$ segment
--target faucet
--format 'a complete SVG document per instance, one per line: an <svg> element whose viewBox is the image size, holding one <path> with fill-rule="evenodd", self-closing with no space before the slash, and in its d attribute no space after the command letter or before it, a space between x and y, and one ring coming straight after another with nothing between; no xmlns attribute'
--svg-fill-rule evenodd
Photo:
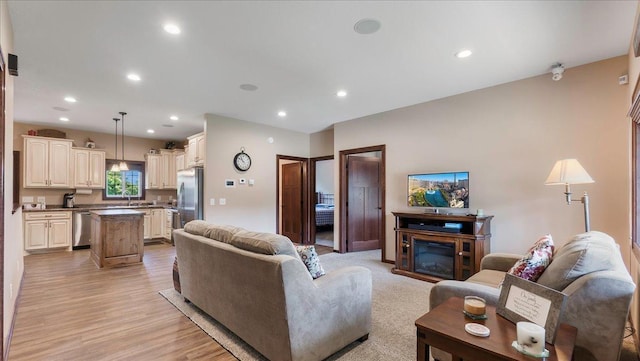
<svg viewBox="0 0 640 361"><path fill-rule="evenodd" d="M128 201L127 206L131 206L132 204L131 200L131 196L130 192L129 192L125 189L122 193L123 198L126 195L128 197Z"/></svg>

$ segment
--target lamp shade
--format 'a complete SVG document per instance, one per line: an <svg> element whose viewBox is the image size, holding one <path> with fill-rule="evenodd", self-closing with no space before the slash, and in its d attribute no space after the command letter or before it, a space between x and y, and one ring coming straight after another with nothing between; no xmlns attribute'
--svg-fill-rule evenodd
<svg viewBox="0 0 640 361"><path fill-rule="evenodd" d="M574 184L594 183L594 181L576 159L564 159L556 162L545 183L547 185Z"/></svg>

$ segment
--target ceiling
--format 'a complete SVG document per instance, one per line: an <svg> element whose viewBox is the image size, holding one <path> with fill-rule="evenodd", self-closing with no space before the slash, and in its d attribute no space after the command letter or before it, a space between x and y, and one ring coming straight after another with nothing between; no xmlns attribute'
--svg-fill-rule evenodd
<svg viewBox="0 0 640 361"><path fill-rule="evenodd" d="M546 73L559 61L568 68L628 53L638 1L204 1L8 1L14 32L14 52L19 58L19 75L15 80L15 121L41 125L111 133L119 111L126 111L126 135L163 139L179 139L203 130L204 114L209 113L310 133L331 127L334 123ZM354 24L365 17L381 22L380 31L365 35L354 32ZM181 27L180 35L171 35L162 29L168 21ZM471 57L460 59L453 55L463 49L473 50ZM253 84L259 88L254 91L241 90L240 84ZM125 77L133 71L142 79L136 83ZM337 90L347 90L347 97L336 97ZM76 97L76 104L63 101L66 96ZM283 118L276 114L283 109L288 114ZM168 119L172 114L180 118L176 121ZM67 117L69 122L60 122L59 117Z"/></svg>

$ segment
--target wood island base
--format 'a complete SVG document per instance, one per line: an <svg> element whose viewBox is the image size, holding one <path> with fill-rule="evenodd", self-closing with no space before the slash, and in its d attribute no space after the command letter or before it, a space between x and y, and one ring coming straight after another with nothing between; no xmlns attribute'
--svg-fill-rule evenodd
<svg viewBox="0 0 640 361"><path fill-rule="evenodd" d="M144 243L143 238L144 226L143 219L144 213L132 210L100 210L91 212L91 249L90 256L92 260L99 268L108 267L122 266L142 263L144 251Z"/></svg>

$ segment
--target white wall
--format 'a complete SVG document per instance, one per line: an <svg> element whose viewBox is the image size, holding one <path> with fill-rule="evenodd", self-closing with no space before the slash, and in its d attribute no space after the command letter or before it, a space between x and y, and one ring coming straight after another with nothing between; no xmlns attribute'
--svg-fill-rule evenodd
<svg viewBox="0 0 640 361"><path fill-rule="evenodd" d="M205 200L205 219L210 222L221 224L231 224L257 231L276 232L276 177L278 168L275 155L283 155L299 157L309 157L310 136L306 134L206 113L206 135ZM251 168L245 172L238 172L233 165L233 157L243 146L252 159ZM255 185L238 185L234 188L225 188L224 179L233 179L237 182L240 177L255 180ZM220 198L226 198L226 206L219 205ZM216 206L210 206L210 198L216 198ZM270 137L274 140L272 144L267 141Z"/></svg>
<svg viewBox="0 0 640 361"><path fill-rule="evenodd" d="M14 77L7 74L6 78L5 95L6 106L5 115L5 135L3 143L5 157L4 162L5 181L4 192L4 241L4 299L3 320L4 328L3 333L4 337L3 342L5 351L7 346L7 339L14 314L16 299L21 283L24 267L22 252L22 213L20 208L12 215L13 173L13 160L12 156L13 146L14 100L13 94L14 86ZM6 0L0 0L0 45L4 58L4 64L8 63L8 53L13 53L13 31Z"/></svg>
<svg viewBox="0 0 640 361"><path fill-rule="evenodd" d="M562 80L555 83L548 74L348 121L334 125L334 151L382 144L386 144L386 253L388 260L394 257L394 219L391 211L410 209L406 206L406 174L457 170L470 172L471 209L483 208L486 214L493 214L491 252L523 253L541 235L550 232L559 246L570 236L584 230L582 207L579 202L570 206L564 202L563 187L543 185L556 159L577 158L595 180L594 184L573 186L576 198L585 190L591 195L591 228L609 233L622 245L624 260L629 260L629 165L630 149L626 114L627 86L619 86L616 79L627 72L627 56L567 69ZM337 167L335 185L339 185Z"/></svg>
<svg viewBox="0 0 640 361"><path fill-rule="evenodd" d="M316 162L316 192L327 193L331 194L335 193L334 190L334 171L335 163L334 158L330 160L325 160Z"/></svg>

